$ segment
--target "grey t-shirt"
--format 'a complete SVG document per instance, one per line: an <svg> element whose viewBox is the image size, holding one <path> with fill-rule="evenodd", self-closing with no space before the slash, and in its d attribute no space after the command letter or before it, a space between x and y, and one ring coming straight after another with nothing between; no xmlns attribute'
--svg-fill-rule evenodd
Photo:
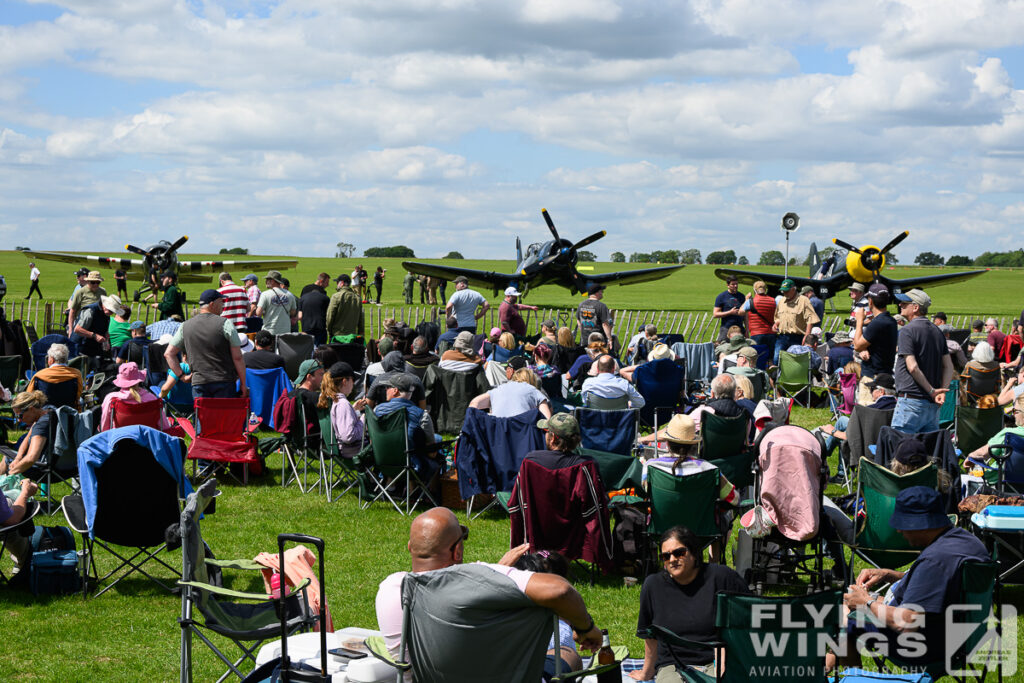
<svg viewBox="0 0 1024 683"><path fill-rule="evenodd" d="M489 393L491 407L490 414L495 417L509 417L521 414L537 407L547 399L543 393L530 384L515 381L503 384L491 389Z"/></svg>
<svg viewBox="0 0 1024 683"><path fill-rule="evenodd" d="M455 292L449 299L448 303L452 305L454 313L458 321L459 328L468 327L472 328L476 326L475 314L478 307L485 303L486 299L479 293L473 290L467 288Z"/></svg>
<svg viewBox="0 0 1024 683"><path fill-rule="evenodd" d="M593 332L599 332L604 334L603 327L603 323L610 323L610 312L608 307L602 302L596 299L590 299L588 298L580 303L578 310L578 317L580 324L582 341L586 342L587 335Z"/></svg>
<svg viewBox="0 0 1024 683"><path fill-rule="evenodd" d="M262 293L256 307L262 311L263 323L263 328L275 335L285 334L291 332L291 316L297 312L297 299L291 292L278 287L266 290Z"/></svg>
<svg viewBox="0 0 1024 683"><path fill-rule="evenodd" d="M920 317L912 320L899 331L895 369L895 381L897 394L907 394L910 398L932 399L915 381L908 371L906 365L906 356L913 355L923 375L933 388L944 388L942 382L943 356L949 355L945 338L940 330L926 318Z"/></svg>

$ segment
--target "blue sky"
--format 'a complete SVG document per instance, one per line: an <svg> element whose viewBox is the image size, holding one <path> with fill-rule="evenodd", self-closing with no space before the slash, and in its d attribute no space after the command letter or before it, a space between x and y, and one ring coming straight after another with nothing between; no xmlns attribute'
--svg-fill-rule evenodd
<svg viewBox="0 0 1024 683"><path fill-rule="evenodd" d="M107 250L190 234L189 249L208 251L242 245L256 253L323 254L341 240L363 248L406 243L421 257L437 257L456 245L468 257L510 258L517 233L526 245L548 235L539 211L546 206L564 235L577 238L605 228L610 234L592 247L603 260L613 251L732 248L752 259L784 244L778 221L789 210L803 217L794 251L838 235L857 243L883 243L901 229L912 235L898 250L903 261L926 249L949 255L1019 247L1019 224L1024 214L1024 96L1018 88L1024 68L1024 15L1003 2L881 1L872 4L790 0L659 2L651 0L523 0L514 4L476 0L230 1L168 0L25 2L6 0L0 6L0 229L7 244L44 249Z"/></svg>

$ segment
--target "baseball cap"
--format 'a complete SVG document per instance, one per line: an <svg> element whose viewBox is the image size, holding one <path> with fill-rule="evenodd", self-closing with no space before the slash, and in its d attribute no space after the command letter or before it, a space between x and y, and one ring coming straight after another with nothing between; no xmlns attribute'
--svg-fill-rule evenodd
<svg viewBox="0 0 1024 683"><path fill-rule="evenodd" d="M812 286L808 285L804 285L800 290L801 294L812 293L814 292L814 288Z"/></svg>
<svg viewBox="0 0 1024 683"><path fill-rule="evenodd" d="M88 269L83 267L75 271L74 274L77 276L83 276L83 277L89 274L89 270Z"/></svg>
<svg viewBox="0 0 1024 683"><path fill-rule="evenodd" d="M591 283L587 289L588 294L594 294L601 291L605 289L604 285L597 283Z"/></svg>
<svg viewBox="0 0 1024 683"><path fill-rule="evenodd" d="M895 383L893 375L886 373L878 373L872 380L867 383L867 387L872 391L877 388L895 390Z"/></svg>
<svg viewBox="0 0 1024 683"><path fill-rule="evenodd" d="M405 372L399 372L385 379L386 385L393 388L403 393L412 392L415 387L415 377Z"/></svg>
<svg viewBox="0 0 1024 683"><path fill-rule="evenodd" d="M886 301L888 301L889 295L889 290L884 284L876 283L870 286L867 291L867 296L875 299L879 299L884 297Z"/></svg>
<svg viewBox="0 0 1024 683"><path fill-rule="evenodd" d="M332 378L336 378L355 377L355 373L351 365L345 362L339 361L332 364L328 371Z"/></svg>
<svg viewBox="0 0 1024 683"><path fill-rule="evenodd" d="M521 293L514 286L510 286L505 289L504 294L506 296L521 296Z"/></svg>
<svg viewBox="0 0 1024 683"><path fill-rule="evenodd" d="M223 299L224 295L216 289L205 289L200 295L198 300L200 305L207 305L219 299Z"/></svg>
<svg viewBox="0 0 1024 683"><path fill-rule="evenodd" d="M787 278L782 281L779 287L779 291L782 293L786 293L796 285L792 279Z"/></svg>
<svg viewBox="0 0 1024 683"><path fill-rule="evenodd" d="M757 350L750 346L745 346L737 351L737 355L743 356L749 359L756 359L758 356Z"/></svg>
<svg viewBox="0 0 1024 683"><path fill-rule="evenodd" d="M323 367L318 360L312 359L307 359L300 364L297 376L295 382L295 386L298 386L310 375Z"/></svg>
<svg viewBox="0 0 1024 683"><path fill-rule="evenodd" d="M893 529L904 531L943 528L949 527L951 523L945 512L941 494L934 488L923 486L913 486L900 491L896 497L894 512L890 518L890 525Z"/></svg>
<svg viewBox="0 0 1024 683"><path fill-rule="evenodd" d="M514 370L518 370L527 367L528 363L526 358L522 356L512 356L508 361L507 365Z"/></svg>
<svg viewBox="0 0 1024 683"><path fill-rule="evenodd" d="M342 282L346 284L351 284L351 279L350 275L343 273L335 278L335 282Z"/></svg>
<svg viewBox="0 0 1024 683"><path fill-rule="evenodd" d="M569 437L581 434L579 424L573 416L568 413L556 413L549 418L537 421L537 427L542 430L546 430L559 436L564 437Z"/></svg>
<svg viewBox="0 0 1024 683"><path fill-rule="evenodd" d="M926 307L931 305L931 299L924 291L914 288L903 294L903 292L896 294L896 300L902 302L908 302L917 304Z"/></svg>
<svg viewBox="0 0 1024 683"><path fill-rule="evenodd" d="M146 329L146 323L140 320L135 320L129 326L130 330Z"/></svg>
<svg viewBox="0 0 1024 683"><path fill-rule="evenodd" d="M253 273L250 273L243 278L243 282L254 281L254 282L258 280L257 276Z"/></svg>
<svg viewBox="0 0 1024 683"><path fill-rule="evenodd" d="M455 278L454 278L453 282L457 284L459 283L463 283L468 284L468 278L460 275Z"/></svg>

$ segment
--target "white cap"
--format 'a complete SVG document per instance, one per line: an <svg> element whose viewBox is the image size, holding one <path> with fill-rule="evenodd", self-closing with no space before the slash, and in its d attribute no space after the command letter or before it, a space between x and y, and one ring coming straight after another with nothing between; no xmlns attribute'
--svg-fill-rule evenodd
<svg viewBox="0 0 1024 683"><path fill-rule="evenodd" d="M811 335L818 337L822 336L822 329L819 327L813 327L811 330Z"/></svg>
<svg viewBox="0 0 1024 683"><path fill-rule="evenodd" d="M514 286L510 286L505 289L504 294L506 296L521 296L521 293Z"/></svg>

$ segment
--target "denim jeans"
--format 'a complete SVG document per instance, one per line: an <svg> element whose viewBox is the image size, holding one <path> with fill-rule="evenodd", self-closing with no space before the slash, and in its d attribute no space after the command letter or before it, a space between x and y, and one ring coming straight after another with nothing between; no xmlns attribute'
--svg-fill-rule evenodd
<svg viewBox="0 0 1024 683"><path fill-rule="evenodd" d="M837 444L839 444L840 440L831 434L827 435L823 434L826 451L826 455L831 455ZM849 423L849 417L844 415L839 417L836 421L833 434L836 431L841 431L845 432Z"/></svg>
<svg viewBox="0 0 1024 683"><path fill-rule="evenodd" d="M779 333L776 338L773 354L773 364L778 366L779 360L780 352L785 350L792 346L801 342L803 338L803 334L799 333L791 334L787 334Z"/></svg>
<svg viewBox="0 0 1024 683"><path fill-rule="evenodd" d="M201 384L193 384L192 388L193 398L234 398L239 396L235 381L227 381L225 382L216 382Z"/></svg>
<svg viewBox="0 0 1024 683"><path fill-rule="evenodd" d="M911 434L935 431L939 429L938 417L940 409L940 405L927 399L922 399L899 397L897 401L891 425L893 429L904 433ZM954 401L956 397L951 397Z"/></svg>

